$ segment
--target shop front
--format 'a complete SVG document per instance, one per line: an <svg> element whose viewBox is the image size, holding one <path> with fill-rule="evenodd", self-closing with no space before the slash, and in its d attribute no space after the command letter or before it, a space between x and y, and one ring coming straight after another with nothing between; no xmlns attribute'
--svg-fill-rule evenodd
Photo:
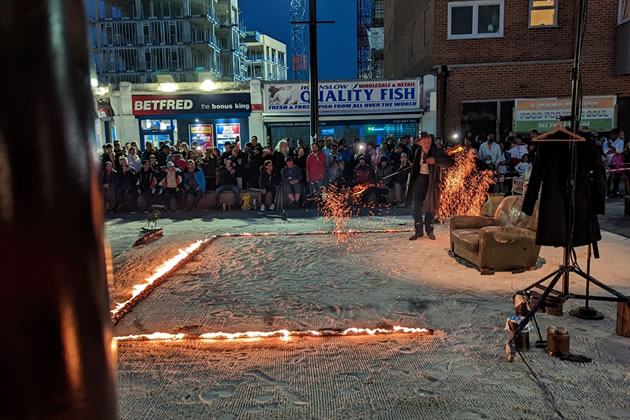
<svg viewBox="0 0 630 420"><path fill-rule="evenodd" d="M319 137L345 138L348 143L356 138L379 145L386 137L418 136L423 114L423 103L422 84L420 79L391 81L343 81L321 82L319 86L319 106L320 112ZM263 123L268 142L273 146L282 138L303 139L306 144L310 143L309 132L310 94L309 85L300 83L270 83L264 85L264 104Z"/></svg>
<svg viewBox="0 0 630 420"><path fill-rule="evenodd" d="M144 150L147 142L151 142L156 146L162 142L172 144L177 141L191 144L196 141L200 148L213 147L224 148L225 142L233 142L238 139L243 144L249 133L248 122L251 106L249 92L243 93L178 94L166 95L132 95L132 101L133 113L138 121L141 148Z"/></svg>
<svg viewBox="0 0 630 420"><path fill-rule="evenodd" d="M571 115L571 98L544 98L540 99L516 99L514 111L514 132L528 132L532 130L536 130L541 133L551 130L557 125L561 117L567 117ZM602 132L611 131L616 125L616 115L617 97L613 95L607 96L585 96L582 101L582 110L580 124L580 130L596 130Z"/></svg>

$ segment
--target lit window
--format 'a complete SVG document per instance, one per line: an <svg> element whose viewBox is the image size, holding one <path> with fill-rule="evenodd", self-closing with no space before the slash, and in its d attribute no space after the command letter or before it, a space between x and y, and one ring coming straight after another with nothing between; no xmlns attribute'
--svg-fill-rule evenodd
<svg viewBox="0 0 630 420"><path fill-rule="evenodd" d="M529 27L534 27L557 26L557 6L558 0L530 0L530 6Z"/></svg>
<svg viewBox="0 0 630 420"><path fill-rule="evenodd" d="M619 24L623 23L627 21L630 21L630 0L620 0L619 17Z"/></svg>
<svg viewBox="0 0 630 420"><path fill-rule="evenodd" d="M449 10L448 21L448 39L461 39L474 38L497 37L503 36L503 0L478 0L476 1L450 2L448 5Z"/></svg>

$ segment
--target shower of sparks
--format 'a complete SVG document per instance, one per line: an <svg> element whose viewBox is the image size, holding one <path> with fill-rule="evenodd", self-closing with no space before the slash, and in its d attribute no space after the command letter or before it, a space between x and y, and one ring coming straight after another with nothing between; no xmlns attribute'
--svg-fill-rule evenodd
<svg viewBox="0 0 630 420"><path fill-rule="evenodd" d="M488 192L489 186L494 184L492 171L488 170L478 171L476 163L476 153L472 148L454 153L455 164L446 170L442 180L441 189L440 206L438 212L438 217L442 222L455 215L481 216L482 212L482 207L486 200Z"/></svg>

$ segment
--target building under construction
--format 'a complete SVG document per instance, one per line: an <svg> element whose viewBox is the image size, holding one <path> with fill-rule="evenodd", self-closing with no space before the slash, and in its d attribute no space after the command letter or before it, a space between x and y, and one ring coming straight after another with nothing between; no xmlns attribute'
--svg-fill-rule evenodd
<svg viewBox="0 0 630 420"><path fill-rule="evenodd" d="M357 18L358 24L357 28L358 44L358 77L362 79L382 79L384 76L384 0L357 0Z"/></svg>
<svg viewBox="0 0 630 420"><path fill-rule="evenodd" d="M167 81L180 82L194 82L208 79L218 81L244 81L248 79L247 48L242 42L245 36L244 28L239 19L238 0L87 0L94 3L91 9L91 38L96 72L101 83L117 83L125 80L134 83L146 83Z"/></svg>

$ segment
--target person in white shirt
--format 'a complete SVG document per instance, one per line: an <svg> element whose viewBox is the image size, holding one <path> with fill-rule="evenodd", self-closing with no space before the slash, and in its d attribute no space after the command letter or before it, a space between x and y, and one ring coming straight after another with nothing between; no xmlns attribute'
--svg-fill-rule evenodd
<svg viewBox="0 0 630 420"><path fill-rule="evenodd" d="M611 133L610 138L602 144L604 154L606 155L607 164L611 164L615 154L622 154L623 152L625 142L623 137L625 137L624 132L618 129L614 129Z"/></svg>
<svg viewBox="0 0 630 420"><path fill-rule="evenodd" d="M137 172L139 172L142 166L142 162L140 157L137 155L137 151L135 147L131 146L133 147L130 147L129 152L127 156L128 164L131 167Z"/></svg>
<svg viewBox="0 0 630 420"><path fill-rule="evenodd" d="M606 156L607 162L613 169L618 169L624 166L623 152L625 147L625 133L616 127L611 133L611 138L603 144L603 151ZM619 183L622 176L622 172L615 172L610 174L608 181L608 188L609 196L614 197L619 196Z"/></svg>
<svg viewBox="0 0 630 420"><path fill-rule="evenodd" d="M516 170L519 174L519 176L524 176L529 168L531 167L531 163L529 161L529 156L528 154L524 154L521 161L515 168Z"/></svg>
<svg viewBox="0 0 630 420"><path fill-rule="evenodd" d="M520 162L524 154L528 153L528 148L526 144L522 144L522 136L518 133L515 138L515 142L514 146L510 149L510 153L512 160L513 164L516 165Z"/></svg>
<svg viewBox="0 0 630 420"><path fill-rule="evenodd" d="M483 142L479 148L479 159L486 164L486 166L493 169L497 168L498 164L504 160L502 151L498 143L495 142L495 134L489 134L487 140L488 141ZM483 141L483 135L479 138Z"/></svg>

